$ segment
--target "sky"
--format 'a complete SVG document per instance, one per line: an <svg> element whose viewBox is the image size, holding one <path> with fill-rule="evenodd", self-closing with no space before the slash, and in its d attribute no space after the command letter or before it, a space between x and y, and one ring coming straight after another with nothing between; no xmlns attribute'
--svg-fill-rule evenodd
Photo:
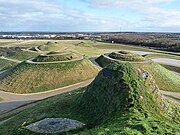
<svg viewBox="0 0 180 135"><path fill-rule="evenodd" d="M66 32L122 32L126 31L145 32L180 32L180 0L0 0L0 31L35 31Z"/></svg>

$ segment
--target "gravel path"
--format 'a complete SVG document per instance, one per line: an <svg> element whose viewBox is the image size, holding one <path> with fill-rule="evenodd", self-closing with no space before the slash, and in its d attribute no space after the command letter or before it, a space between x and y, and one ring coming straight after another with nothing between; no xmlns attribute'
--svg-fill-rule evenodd
<svg viewBox="0 0 180 135"><path fill-rule="evenodd" d="M12 61L15 62L20 63L23 62L15 59L13 59L7 58L3 56L0 57L0 58L6 60Z"/></svg>
<svg viewBox="0 0 180 135"><path fill-rule="evenodd" d="M167 58L156 58L152 59L153 61L164 64L169 65L180 67L180 60Z"/></svg>

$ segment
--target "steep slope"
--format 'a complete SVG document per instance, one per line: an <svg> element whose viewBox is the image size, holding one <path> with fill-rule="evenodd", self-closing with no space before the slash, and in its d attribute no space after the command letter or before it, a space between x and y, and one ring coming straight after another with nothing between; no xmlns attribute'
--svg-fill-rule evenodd
<svg viewBox="0 0 180 135"><path fill-rule="evenodd" d="M165 68L159 64L154 62L149 62L147 63L142 63L144 64L137 63L133 63L133 65L142 70L145 70L149 72L153 77L160 90L169 91L180 92L180 76L179 76L173 72Z"/></svg>
<svg viewBox="0 0 180 135"><path fill-rule="evenodd" d="M11 92L18 93L30 93L43 91L65 86L76 83L93 78L96 74L97 74L98 70L88 59L84 58L76 61L66 62L60 63L62 62L54 63L40 63L42 64L36 63L30 63L25 61L25 62L19 64L12 69L9 74L4 77L0 80L0 89Z"/></svg>
<svg viewBox="0 0 180 135"><path fill-rule="evenodd" d="M134 67L131 63L116 63L109 66L102 70L93 82L89 85L87 89L83 95L82 99L86 112L92 113L91 120L95 116L94 120L103 119L108 116L112 113L121 111L122 112L129 110L131 108L139 109L140 113L142 109L144 111L146 110L154 115L167 114L169 108L165 108L170 105L166 100L165 101L159 93L159 90L153 78L150 73L146 71L139 68Z"/></svg>

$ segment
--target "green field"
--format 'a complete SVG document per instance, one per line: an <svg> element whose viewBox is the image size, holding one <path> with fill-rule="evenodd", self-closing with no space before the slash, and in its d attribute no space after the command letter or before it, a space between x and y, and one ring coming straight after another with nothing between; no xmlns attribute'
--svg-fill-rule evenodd
<svg viewBox="0 0 180 135"><path fill-rule="evenodd" d="M60 41L56 43L52 42L53 43L48 43L44 45L39 47L40 50L45 51L73 51L71 50L76 51L82 54L82 55L91 56L95 56L105 53L105 52L95 47L93 47L93 42L91 41L78 40L76 41L75 39L75 42L71 41Z"/></svg>
<svg viewBox="0 0 180 135"><path fill-rule="evenodd" d="M9 120L0 126L0 131L3 135L16 134L31 135L36 135L36 133L30 131L25 129L24 126L42 119L50 117L63 118L69 118L77 120L82 122L87 125L82 129L69 132L64 134L92 135L111 135L128 134L126 135L135 134L141 135L160 134L166 134L171 135L178 134L180 130L179 124L179 113L180 115L179 105L168 101L162 98L158 91L158 90L152 77L150 76L145 80L142 79L141 74L144 71L135 67L131 64L127 63L121 63L108 66L107 68L113 71L112 78L104 77L103 71L101 71L93 82L87 88L83 88L72 92L59 95L46 99L33 107L27 109L15 115Z"/></svg>
<svg viewBox="0 0 180 135"><path fill-rule="evenodd" d="M47 40L20 40L6 39L0 39L0 47L30 47L42 45L46 43L47 42L49 41Z"/></svg>

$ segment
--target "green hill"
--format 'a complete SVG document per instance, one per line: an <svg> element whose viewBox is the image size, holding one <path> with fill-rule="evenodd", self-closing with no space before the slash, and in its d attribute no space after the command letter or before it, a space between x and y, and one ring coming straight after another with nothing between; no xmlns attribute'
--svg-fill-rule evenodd
<svg viewBox="0 0 180 135"><path fill-rule="evenodd" d="M145 58L140 55L125 51L120 51L116 52L113 52L109 54L109 58L110 57L114 59L125 61L139 61L137 62L141 61L145 61Z"/></svg>
<svg viewBox="0 0 180 135"><path fill-rule="evenodd" d="M69 62L45 63L41 63L41 64L34 62L33 63L25 61L21 63L16 66L4 77L0 80L0 89L11 92L18 93L29 93L38 92L42 91L49 90L65 86L80 82L86 80L93 78L98 72L98 70L88 59L84 58L85 59L81 59L74 61Z"/></svg>
<svg viewBox="0 0 180 135"><path fill-rule="evenodd" d="M79 57L78 54L77 54L73 52L51 52L49 53L44 55L40 55L33 59L34 62L47 62L60 61L64 61L76 59Z"/></svg>
<svg viewBox="0 0 180 135"><path fill-rule="evenodd" d="M86 126L82 129L66 133L66 134L91 135L103 135L107 134L112 135L126 134L129 135L136 134L141 135L160 134L165 135L163 134L171 135L178 134L180 131L179 123L180 125L180 113L179 104L174 103L167 100L162 97L157 86L154 81L152 75L136 67L129 63L115 63L117 64L112 64L102 70L91 84L86 88L69 93L61 95L56 96L45 100L33 107L23 111L16 115L11 119L0 126L0 132L4 134L25 134L23 135L32 134L37 134L25 129L24 126L47 117L54 117L69 118L77 120L86 124Z"/></svg>
<svg viewBox="0 0 180 135"><path fill-rule="evenodd" d="M160 90L169 91L173 91L180 92L180 76L177 75L173 72L165 68L159 64L151 61L152 60L147 60L143 62L131 61L130 61L133 65L142 70L149 72L153 77L153 78L158 86ZM103 55L102 55L96 59L97 63L101 66L104 67L110 64L111 63L118 62L122 62L123 64L123 61L120 61L116 59L113 59L107 56Z"/></svg>

